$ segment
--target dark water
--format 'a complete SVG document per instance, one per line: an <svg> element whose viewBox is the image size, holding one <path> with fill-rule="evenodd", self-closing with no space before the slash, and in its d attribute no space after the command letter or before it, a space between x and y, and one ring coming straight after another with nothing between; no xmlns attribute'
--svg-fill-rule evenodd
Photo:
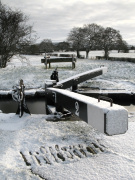
<svg viewBox="0 0 135 180"><path fill-rule="evenodd" d="M118 104L126 108L129 112L133 112L134 111L135 113L135 103L131 103L130 100L128 103L127 101L125 102L117 101L113 103Z"/></svg>
<svg viewBox="0 0 135 180"><path fill-rule="evenodd" d="M31 99L26 99L26 103L28 107L29 111L30 109L31 114L45 114L45 100L42 96L42 98L37 98L39 99L35 98ZM11 99L0 99L0 110L4 113L16 113L18 105L18 103Z"/></svg>
<svg viewBox="0 0 135 180"><path fill-rule="evenodd" d="M26 103L32 115L33 114L44 114L46 113L45 108L45 99L42 97L38 98L39 99L35 98L26 99ZM0 111L1 109L3 113L16 113L18 105L19 104L11 99L0 99ZM117 104L124 106L129 112L134 111L135 111L135 105L133 104L128 103L114 102Z"/></svg>

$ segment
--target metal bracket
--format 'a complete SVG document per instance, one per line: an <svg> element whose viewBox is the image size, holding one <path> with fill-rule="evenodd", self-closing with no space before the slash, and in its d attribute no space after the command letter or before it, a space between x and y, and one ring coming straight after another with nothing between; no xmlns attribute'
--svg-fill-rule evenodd
<svg viewBox="0 0 135 180"><path fill-rule="evenodd" d="M104 96L100 96L98 97L98 101L99 103L101 99L104 100L111 102L110 103L111 108L113 105L113 100L111 98Z"/></svg>

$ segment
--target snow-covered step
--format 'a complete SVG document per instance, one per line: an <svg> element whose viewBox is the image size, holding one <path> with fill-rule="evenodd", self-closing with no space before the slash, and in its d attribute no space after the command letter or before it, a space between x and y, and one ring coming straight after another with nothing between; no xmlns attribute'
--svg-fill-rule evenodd
<svg viewBox="0 0 135 180"><path fill-rule="evenodd" d="M88 144L79 144L62 146L58 145L58 144L54 146L41 146L38 151L34 151L30 149L29 149L26 151L21 151L20 154L22 158L22 159L26 165L27 166L32 166L32 165L36 166L40 166L51 165L59 163L69 163L78 161L83 158L87 158L92 157L99 153L103 153L105 149L103 147L101 151L101 145L97 143L94 147L92 143Z"/></svg>

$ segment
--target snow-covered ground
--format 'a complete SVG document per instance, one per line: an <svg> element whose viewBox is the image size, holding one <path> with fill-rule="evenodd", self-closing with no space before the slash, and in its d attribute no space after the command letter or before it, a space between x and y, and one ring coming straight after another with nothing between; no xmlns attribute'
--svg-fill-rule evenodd
<svg viewBox="0 0 135 180"><path fill-rule="evenodd" d="M41 179L52 180L103 180L134 180L135 178L135 112L129 112L129 129L124 135L108 136L100 133L89 125L82 121L78 120L73 116L62 121L60 120L53 122L54 116L40 115L41 114L33 115L24 114L23 118L20 118L13 113L5 114L0 111L0 180L37 180ZM41 64L41 58L44 56L27 56L27 61L20 62L15 56L5 69L0 69L0 89L3 93L6 90L10 91L13 85L17 84L19 79L23 79L26 89L30 89L43 88L45 80L50 78L51 73L56 66L58 66L59 78L61 80L82 72L99 67L103 65L108 67L108 73L88 81L85 85L103 88L125 89L131 92L135 92L135 64L127 62L117 62L102 60L87 59L77 60L76 67L73 71L71 68L71 63L64 63L52 64L52 68L47 70L45 69L44 64ZM89 57L94 57L94 52L90 53ZM135 55L133 52L131 56Z"/></svg>
<svg viewBox="0 0 135 180"><path fill-rule="evenodd" d="M130 92L135 91L135 63L117 61L97 60L91 60L92 57L93 58L98 54L104 54L102 53L104 52L100 51L95 52L90 52L89 56L90 58L88 59L78 59L76 64L76 68L72 70L71 65L71 63L57 63L51 64L52 68L46 70L44 65L41 61L42 56L24 56L28 59L23 59L23 61L19 61L18 57L13 57L13 59L9 62L7 67L4 69L0 69L0 90L11 90L13 85L17 84L19 79L23 79L26 87L26 89L44 88L44 84L46 79L50 79L50 76L55 67L58 67L59 76L59 80L64 80L62 79L68 78L79 73L81 73L87 71L91 69L98 68L103 65L108 67L108 73L98 77L93 80L87 81L87 85L85 82L84 84L88 86L93 87L116 89L125 89ZM135 57L135 53L115 53L113 52L109 55L117 56L121 54L130 56ZM82 55L85 52L81 52Z"/></svg>
<svg viewBox="0 0 135 180"><path fill-rule="evenodd" d="M41 179L56 180L98 180L125 180L135 180L135 130L135 114L130 114L129 119L129 128L126 134L114 136L107 136L98 132L84 122L82 121L61 121L55 122L49 121L49 118L54 118L43 115L28 115L26 114L21 118L14 114L1 114L0 115L0 179L5 180L12 180L16 179L21 180L37 180Z"/></svg>

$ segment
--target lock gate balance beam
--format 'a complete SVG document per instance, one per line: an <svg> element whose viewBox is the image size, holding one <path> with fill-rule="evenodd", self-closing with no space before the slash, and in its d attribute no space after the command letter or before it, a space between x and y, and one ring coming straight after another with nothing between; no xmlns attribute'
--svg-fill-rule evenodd
<svg viewBox="0 0 135 180"><path fill-rule="evenodd" d="M77 90L77 86L78 84L83 82L85 81L101 75L107 72L107 67L101 67L99 68L95 68L97 69L87 71L83 73L81 73L66 79L61 81L57 83L58 84L52 87L63 89L66 89L72 87L73 92L75 90Z"/></svg>
<svg viewBox="0 0 135 180"><path fill-rule="evenodd" d="M122 134L126 132L128 128L128 113L126 109L124 107L114 104L111 106L108 102L101 100L100 103L97 99L89 97L66 90L54 88L47 88L46 91L46 95L54 102L55 106L59 105L67 109L74 114L75 114L81 119L99 131L108 135L115 135Z"/></svg>

